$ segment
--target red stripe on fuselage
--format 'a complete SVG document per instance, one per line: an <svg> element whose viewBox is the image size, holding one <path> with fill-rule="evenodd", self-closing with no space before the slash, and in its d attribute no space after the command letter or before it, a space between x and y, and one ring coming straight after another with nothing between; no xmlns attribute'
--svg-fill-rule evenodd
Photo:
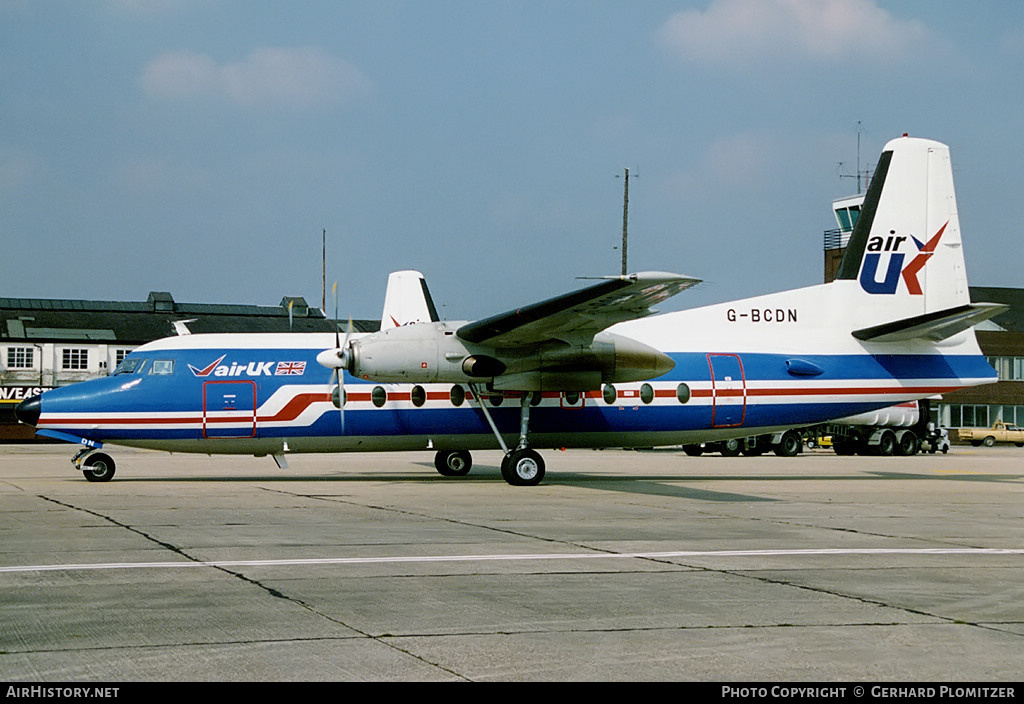
<svg viewBox="0 0 1024 704"><path fill-rule="evenodd" d="M745 392L747 397L790 397L875 395L936 394L948 392L962 387L958 386L897 387L748 388ZM100 418L84 416L58 419L41 417L38 423L39 428L58 428L71 425L131 425L152 426L182 424L202 425L203 417L198 415L165 417L123 416ZM331 403L331 395L327 393L303 393L295 396L275 414L257 417L256 423L286 423L295 420L314 403ZM249 418L207 417L206 423L229 423L249 420ZM348 399L352 402L367 402L371 400L370 393L348 393ZM712 389L697 389L692 391L692 398L712 397ZM392 393L388 395L388 401L410 400L410 393ZM656 391L656 396L660 398L675 397L675 391L671 389ZM449 395L439 392L428 396L432 400L445 400ZM741 389L728 392L730 396L741 397L744 393ZM587 392L587 396L593 399L601 398L597 392ZM545 393L543 398L559 398L558 393ZM624 397L610 405L623 405ZM719 390L718 398L726 394ZM629 401L639 401L639 398L629 398Z"/></svg>

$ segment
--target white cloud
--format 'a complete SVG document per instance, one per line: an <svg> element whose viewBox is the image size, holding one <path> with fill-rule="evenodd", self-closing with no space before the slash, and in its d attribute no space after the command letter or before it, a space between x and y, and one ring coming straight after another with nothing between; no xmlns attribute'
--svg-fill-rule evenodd
<svg viewBox="0 0 1024 704"><path fill-rule="evenodd" d="M928 34L924 25L916 20L898 20L876 4L875 0L714 0L705 11L691 10L676 13L659 30L657 40L671 53L696 61L724 64L742 63L766 58L787 57L822 60L854 58L864 61L905 55L921 48Z"/></svg>
<svg viewBox="0 0 1024 704"><path fill-rule="evenodd" d="M190 52L171 52L154 59L144 69L140 82L147 95L162 100L215 98L242 105L302 107L340 104L354 99L369 88L370 82L354 65L313 47L295 48L259 48L239 62L219 64L208 55Z"/></svg>

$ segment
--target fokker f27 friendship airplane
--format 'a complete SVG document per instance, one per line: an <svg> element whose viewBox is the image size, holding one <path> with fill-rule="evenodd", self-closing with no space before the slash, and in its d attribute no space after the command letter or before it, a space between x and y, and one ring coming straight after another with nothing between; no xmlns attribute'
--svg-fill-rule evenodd
<svg viewBox="0 0 1024 704"><path fill-rule="evenodd" d="M105 443L180 452L270 455L283 467L285 453L435 449L437 470L444 475L465 475L472 465L469 450L502 447L502 476L514 486L540 483L546 468L535 448L650 446L700 443L770 433L844 417L995 380L995 373L980 352L971 326L1003 310L1003 306L970 303L948 148L941 143L903 136L885 145L836 281L830 283L656 316L650 308L699 282L673 273L645 273L607 278L571 293L475 322L440 322L418 278L402 277L404 291L389 288L388 325L373 334L224 334L176 336L136 348L111 376L51 390L19 404L17 416L44 435L83 444L73 461L90 481L107 481L114 473L113 459L97 450ZM409 323L409 305L423 320Z"/></svg>

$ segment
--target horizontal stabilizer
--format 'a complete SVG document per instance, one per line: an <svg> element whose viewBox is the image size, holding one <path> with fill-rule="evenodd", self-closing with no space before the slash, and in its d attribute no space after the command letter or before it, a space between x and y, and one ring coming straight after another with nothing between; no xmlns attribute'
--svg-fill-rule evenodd
<svg viewBox="0 0 1024 704"><path fill-rule="evenodd" d="M859 340L877 342L899 342L920 339L938 342L963 331L1008 309L1008 305L988 303L973 303L911 317L880 325L853 331L852 335Z"/></svg>

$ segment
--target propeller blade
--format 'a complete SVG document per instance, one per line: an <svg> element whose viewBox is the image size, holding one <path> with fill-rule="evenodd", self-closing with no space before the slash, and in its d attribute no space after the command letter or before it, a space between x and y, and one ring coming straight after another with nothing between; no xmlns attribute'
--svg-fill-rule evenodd
<svg viewBox="0 0 1024 704"><path fill-rule="evenodd" d="M345 426L344 409L346 398L345 390L342 381L341 370L336 368L333 372L333 385L331 393L332 403L338 408L340 420L341 434L345 435Z"/></svg>
<svg viewBox="0 0 1024 704"><path fill-rule="evenodd" d="M333 282L332 291L334 295L334 299L335 327L335 337L336 347L340 347L339 337L339 333L337 325L338 315L338 301L337 282Z"/></svg>

